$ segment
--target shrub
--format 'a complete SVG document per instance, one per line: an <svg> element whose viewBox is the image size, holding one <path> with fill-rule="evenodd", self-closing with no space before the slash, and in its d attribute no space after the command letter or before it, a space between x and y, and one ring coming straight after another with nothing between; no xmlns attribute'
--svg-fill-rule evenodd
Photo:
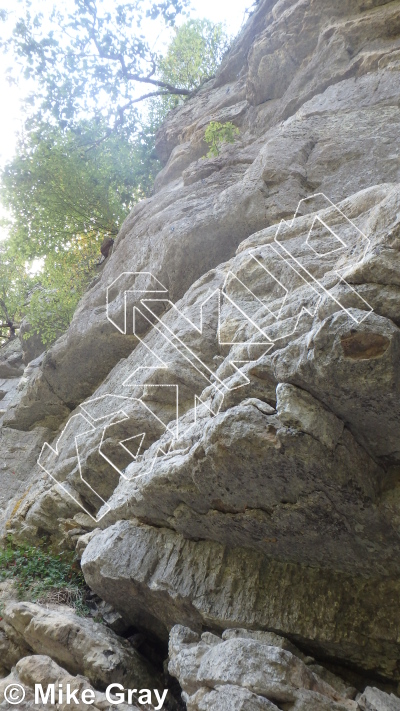
<svg viewBox="0 0 400 711"><path fill-rule="evenodd" d="M65 551L58 553L47 550L42 546L38 547L25 545L17 545L9 536L5 549L0 550L0 580L12 579L19 599L24 600L70 604L78 614L87 615L89 610L85 603L87 587L78 562L75 557L74 553Z"/></svg>
<svg viewBox="0 0 400 711"><path fill-rule="evenodd" d="M207 154L209 158L218 156L220 152L220 145L224 143L233 143L237 134L239 134L239 129L231 122L220 123L212 120L207 127L205 133L205 140L209 146L209 150Z"/></svg>

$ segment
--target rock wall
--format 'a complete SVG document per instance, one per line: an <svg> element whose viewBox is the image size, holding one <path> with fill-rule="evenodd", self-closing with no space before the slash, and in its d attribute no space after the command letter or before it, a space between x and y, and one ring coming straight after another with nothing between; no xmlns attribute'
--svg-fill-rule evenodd
<svg viewBox="0 0 400 711"><path fill-rule="evenodd" d="M1 445L7 453L4 478L18 470L18 486L8 486L2 526L18 540L36 541L44 536L62 546L77 548L88 585L130 625L163 646L171 632L170 672L179 679L189 711L279 709L397 709L396 685L400 682L400 527L400 179L399 138L400 2L376 0L267 0L260 2L215 77L170 116L157 136L157 151L165 166L156 179L154 195L136 206L123 225L112 254L78 306L70 328L48 352L28 366L15 397L4 409ZM241 130L235 143L223 145L219 157L205 160L204 131L210 120L231 121ZM354 691L349 695L318 662L354 674ZM23 374L6 353L0 375L18 378ZM71 674L87 672L61 657L52 657ZM36 645L21 633L31 653L46 654L45 642ZM27 448L23 466L13 450L14 438ZM31 460L46 440L37 466Z"/></svg>

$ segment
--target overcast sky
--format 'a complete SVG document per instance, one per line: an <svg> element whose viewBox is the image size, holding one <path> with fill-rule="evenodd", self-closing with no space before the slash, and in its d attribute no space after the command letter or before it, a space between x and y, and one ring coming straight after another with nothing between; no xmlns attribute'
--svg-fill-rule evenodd
<svg viewBox="0 0 400 711"><path fill-rule="evenodd" d="M0 166L12 157L14 153L16 140L16 132L21 128L23 121L23 115L20 103L20 99L22 92L21 88L9 86L5 80L5 72L10 60L0 53L0 92L2 109L0 115ZM253 5L252 0L192 0L192 17L201 18L205 17L215 22L225 22L229 35L235 35L243 23L246 9ZM15 0L7 0L10 5L10 10L16 8ZM36 2L33 0L33 7Z"/></svg>

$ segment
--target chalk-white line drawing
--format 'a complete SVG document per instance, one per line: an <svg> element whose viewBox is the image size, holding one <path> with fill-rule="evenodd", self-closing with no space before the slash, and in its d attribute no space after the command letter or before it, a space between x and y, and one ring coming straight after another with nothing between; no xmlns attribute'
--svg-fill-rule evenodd
<svg viewBox="0 0 400 711"><path fill-rule="evenodd" d="M175 422L165 423L141 398L137 398L109 393L87 401L81 407L85 413L93 422L97 423L107 419L108 420L103 429L100 443L98 449L99 453L122 478L129 480L130 478L125 471L120 469L113 460L105 453L103 445L109 429L114 426L130 420L130 415L123 409L124 405L132 404L136 404L145 410L149 421L154 420L160 425L160 431L169 433L172 439L176 439L179 434L179 386L174 384L168 385L160 384L162 385L147 384L145 388L173 388L175 391L175 400L176 404L175 409ZM146 432L141 432L131 437L125 438L118 443L135 461L139 457L141 449L146 437ZM106 414L99 417L95 417L90 410L91 405L102 403L107 400L111 402L114 398L119 404ZM135 455L126 447L125 443L139 437L140 439L139 445ZM112 418L120 415L118 421Z"/></svg>
<svg viewBox="0 0 400 711"><path fill-rule="evenodd" d="M152 349L146 344L145 340L136 335L137 338L144 348L151 354L157 364L151 365L143 365L143 364L136 366L136 367L125 380L122 384L123 386L128 385L135 386L135 378L141 370L153 371L161 369L168 370L168 363L161 359L159 355ZM141 385L140 381L138 384Z"/></svg>
<svg viewBox="0 0 400 711"><path fill-rule="evenodd" d="M66 424L56 443L55 449L46 442L43 445L37 463L68 497L72 499L79 507L95 521L99 521L111 509L107 503L82 476L81 460L80 460L78 439L84 437L88 434L92 434L95 430L93 424L85 417L80 413L71 417ZM61 446L68 430L77 420L84 421L86 429L74 436L77 461L80 477L82 481L101 502L103 511L100 517L94 517L90 511L65 487L64 483L57 480L50 469L48 464L44 464L45 457L53 454L55 459L61 455Z"/></svg>
<svg viewBox="0 0 400 711"><path fill-rule="evenodd" d="M246 283L246 279L229 269L221 288L213 289L200 303L198 324L168 298L168 289L150 272L122 272L106 289L106 313L108 321L122 334L134 336L151 357L151 363L138 364L121 384L123 388L175 388L176 418L174 424L166 423L139 397L109 393L88 400L79 407L85 413L73 415L65 426L54 449L45 442L38 460L39 465L56 483L64 493L97 522L106 515L111 508L83 477L80 454L80 442L98 430L102 432L98 452L121 477L128 481L149 475L158 459L178 453L179 423L179 383L159 384L139 382L140 371L169 370L169 364L148 343L137 327L139 320L157 332L160 339L189 364L204 382L203 389L211 385L214 398L202 399L201 392L194 394L193 421L185 427L185 434L197 423L200 408L214 416L218 415L227 392L242 387L251 381L241 368L252 359L231 360L227 362L241 379L233 384L217 374L218 366L214 369L201 358L164 316L166 310L176 314L175 324L182 319L189 326L189 330L205 338L205 307L217 308L216 337L219 346L262 347L262 355L268 354L280 341L295 336L303 316L314 318L323 298L330 299L357 324L362 323L374 309L346 280L341 272L357 266L365 256L371 241L324 193L317 193L300 201L291 221L282 220L277 227L273 244L261 245L249 250L249 259L267 278L273 282L280 293L278 297L268 292L260 299ZM107 434L112 427L129 421L130 416L126 406L130 403L144 409L150 421L155 419L163 436L163 442L140 470L132 475L121 469L104 450ZM306 217L301 212L302 206L316 199L325 200L325 207L314 214L303 246L321 259L358 251L357 261L347 260L345 267L329 269L329 273L334 275L336 283L326 286L309 269L300 255L290 250L285 239L299 217ZM78 470L82 481L97 498L102 507L96 518L51 472L51 465L45 461L50 453L54 460L61 455L62 442L78 417L84 429L74 437ZM223 336L222 319L222 303L227 304L253 335L246 340L230 340ZM145 431L126 436L117 443L129 456L134 464L142 464L146 435ZM353 245L329 225L326 208L342 219L353 236ZM284 314L291 291L299 289L299 283L304 293L299 300L298 311L285 319ZM333 292L341 283L357 301L359 308L347 308ZM321 229L324 239L328 238L334 245L322 251L312 243L316 235L320 237ZM128 325L130 295L135 297L132 313L132 331ZM244 304L237 301L230 292L233 287L244 295ZM95 407L102 402L103 414L96 416ZM122 327L116 320L122 306ZM109 404L104 415L104 403L107 399ZM266 258L268 266L262 263Z"/></svg>
<svg viewBox="0 0 400 711"><path fill-rule="evenodd" d="M214 370L201 359L168 324L153 311L150 306L155 300L144 299L140 301L143 308L150 312L151 316L157 323L153 322L141 311L142 316L148 320L163 338L169 342L169 343L206 381L218 390L223 391L229 390L229 385L219 378L216 374L216 369ZM243 319L248 321L251 325L255 327L265 339L263 342L257 342L252 345L262 345L267 353L273 346L271 340L246 313L219 289L215 289L200 305L200 327L195 326L192 321L185 316L175 305L168 301L168 304L194 328L199 334L203 335L203 310L206 303L213 297L217 297L218 321L217 333L219 345L233 345L233 342L222 342L220 338L221 326L221 300L222 296L228 300L240 313ZM245 342L236 341L235 345L243 345ZM244 375L244 385L249 381Z"/></svg>
<svg viewBox="0 0 400 711"><path fill-rule="evenodd" d="M294 322L290 331L285 331L280 334L275 332L274 326L281 320L283 311L289 295L289 290L277 276L271 270L266 268L260 260L260 252L270 253L274 260L278 272L286 264L292 272L299 276L304 285L309 289L309 293L315 295L320 301L320 295L313 285L308 282L306 278L291 265L289 261L278 252L273 245L267 244L262 250L256 249L250 253L251 258L255 261L260 268L274 280L285 293L277 312L274 312L265 301L258 300L262 306L274 319L274 324L263 328L263 332L268 336L272 343L271 347L276 344L283 338L287 338L292 335L297 331L300 320L304 314L314 317L317 306L313 309L302 304L297 314L290 318ZM247 290L249 289L244 285Z"/></svg>
<svg viewBox="0 0 400 711"><path fill-rule="evenodd" d="M106 294L106 308L107 318L114 327L122 334L126 335L127 331L127 300L128 294L164 294L168 293L168 289L150 272L145 271L141 272L123 272L107 287ZM154 281L154 286L157 288L151 289L147 289L133 288L124 290L123 298L124 300L124 307L123 311L124 317L124 325L122 329L121 328L110 315L110 290L126 276L144 276L149 278Z"/></svg>
<svg viewBox="0 0 400 711"><path fill-rule="evenodd" d="M345 280L338 270L333 270L337 277L355 297L362 302L360 310L364 315L360 317L355 313L341 304L331 291L332 287L328 290L306 267L285 245L283 240L277 239L282 233L285 228L292 228L298 215L302 204L316 198L322 198L327 202L329 207L333 208L345 221L357 235L359 244L363 245L361 257L357 259L355 264L346 264L345 270L347 270L359 263L365 256L370 246L370 239L359 229L355 223L346 216L340 208L336 205L323 193L318 193L300 201L295 214L291 221L281 220L277 229L274 240L285 253L289 264L297 272L299 276L306 275L305 279L307 280L310 286L315 285L322 290L323 294L334 301L356 324L362 323L373 310L372 306ZM331 229L323 219L317 215L313 220L312 224L305 243L311 250L318 254L310 243L310 238L315 226L317 222L327 229L342 246L336 249L327 251L323 256L338 252L349 247L346 243L335 231ZM289 263L293 260L297 266L298 270Z"/></svg>
<svg viewBox="0 0 400 711"><path fill-rule="evenodd" d="M306 244L319 256L323 257L346 248L347 246L343 239L332 230L321 217L317 215L314 219L306 240ZM329 250L323 253L318 252L311 244L310 239L314 230L315 226L317 222L322 225L325 229L327 231L339 242L340 246L335 249Z"/></svg>

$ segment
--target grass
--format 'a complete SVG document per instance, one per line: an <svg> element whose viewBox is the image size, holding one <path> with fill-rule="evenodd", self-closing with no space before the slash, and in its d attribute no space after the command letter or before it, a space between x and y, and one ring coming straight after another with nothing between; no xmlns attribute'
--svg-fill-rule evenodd
<svg viewBox="0 0 400 711"><path fill-rule="evenodd" d="M88 614L89 610L85 603L87 587L78 562L75 557L74 553L67 551L56 553L44 546L32 546L17 544L9 537L5 548L0 551L0 581L13 580L18 599L22 600L72 605L77 613L84 616Z"/></svg>

